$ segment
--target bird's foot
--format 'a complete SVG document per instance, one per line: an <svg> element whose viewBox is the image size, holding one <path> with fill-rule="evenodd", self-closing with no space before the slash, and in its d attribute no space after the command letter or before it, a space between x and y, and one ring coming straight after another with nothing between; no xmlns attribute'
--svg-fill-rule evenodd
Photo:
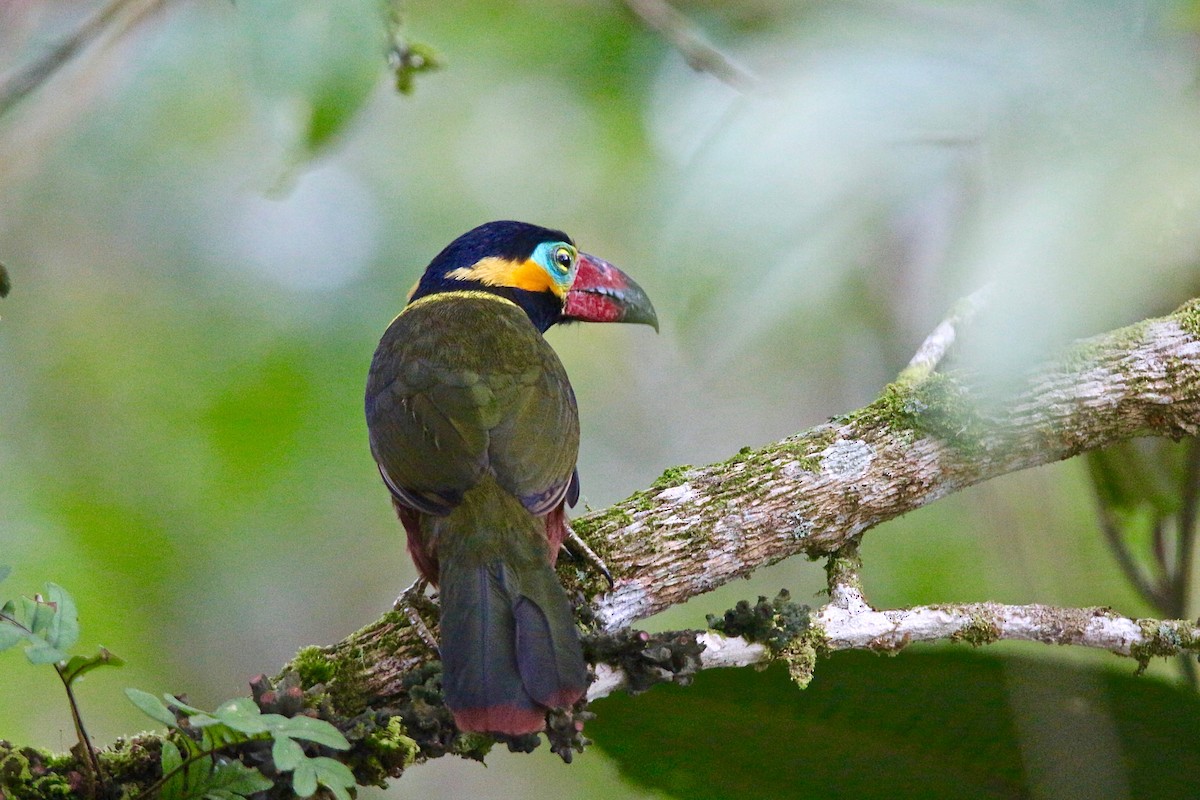
<svg viewBox="0 0 1200 800"><path fill-rule="evenodd" d="M597 571L605 578L610 590L614 588L614 581L611 573L603 561L573 529L569 524L567 524L565 541L563 545L570 556L576 560L582 561Z"/></svg>
<svg viewBox="0 0 1200 800"><path fill-rule="evenodd" d="M429 607L429 598L424 595L429 583L425 578L420 577L397 597L393 605L393 610L403 612L417 633L430 649L440 657L440 649L436 638L424 621L418 609L418 605Z"/></svg>

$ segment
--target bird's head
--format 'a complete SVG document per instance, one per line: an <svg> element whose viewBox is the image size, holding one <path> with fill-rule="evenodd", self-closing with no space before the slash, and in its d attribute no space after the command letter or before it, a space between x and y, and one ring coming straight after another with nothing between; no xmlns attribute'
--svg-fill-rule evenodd
<svg viewBox="0 0 1200 800"><path fill-rule="evenodd" d="M525 310L533 324L543 332L556 323L573 321L634 322L658 326L655 310L645 292L623 272L605 261L578 250L570 237L563 232L517 221L496 221L479 226L456 238L432 260L410 297L410 302L435 293L470 290L484 291L508 298Z"/></svg>

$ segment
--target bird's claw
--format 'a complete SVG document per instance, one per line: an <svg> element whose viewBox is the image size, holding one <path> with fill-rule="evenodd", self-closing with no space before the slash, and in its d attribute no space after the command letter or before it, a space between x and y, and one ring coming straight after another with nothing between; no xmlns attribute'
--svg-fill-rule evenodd
<svg viewBox="0 0 1200 800"><path fill-rule="evenodd" d="M613 576L604 562L576 532L568 523L566 530L566 536L563 546L574 559L583 561L601 574L606 581L611 591L615 586Z"/></svg>
<svg viewBox="0 0 1200 800"><path fill-rule="evenodd" d="M417 633L427 646L440 657L440 649L436 638L424 621L417 608L418 603L424 604L428 599L424 594L429 584L425 578L419 577L415 582L401 592L394 602L393 610L403 612Z"/></svg>

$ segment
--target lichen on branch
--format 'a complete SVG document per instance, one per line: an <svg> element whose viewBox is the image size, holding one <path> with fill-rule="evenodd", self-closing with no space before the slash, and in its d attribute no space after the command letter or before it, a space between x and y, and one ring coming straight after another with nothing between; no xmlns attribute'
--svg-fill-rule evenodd
<svg viewBox="0 0 1200 800"><path fill-rule="evenodd" d="M867 530L966 487L1014 471L1063 460L1079 453L1138 436L1190 437L1200 431L1200 301L1193 300L1172 314L1077 343L1056 360L1031 371L1025 383L1008 398L982 397L959 375L933 372L918 380L904 379L891 384L868 406L759 449L746 448L727 461L674 473L665 484L575 521L575 529L607 559L616 580L614 590L597 599L596 614L603 628L616 629L794 554L818 556L835 552Z"/></svg>

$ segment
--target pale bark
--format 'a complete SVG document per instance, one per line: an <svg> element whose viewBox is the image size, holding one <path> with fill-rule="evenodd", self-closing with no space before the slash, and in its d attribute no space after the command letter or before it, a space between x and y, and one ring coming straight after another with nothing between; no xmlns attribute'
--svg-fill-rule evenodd
<svg viewBox="0 0 1200 800"><path fill-rule="evenodd" d="M1000 641L1025 641L1099 649L1145 661L1152 656L1163 656L1185 651L1196 652L1200 629L1193 620L1137 620L1117 615L1107 608L1063 608L1041 605L1006 605L995 603L950 604L881 611L873 610L856 590L849 590L814 614L811 639L821 652L855 649L893 652L915 643L945 641L980 645ZM692 634L704 648L700 655L700 669L750 666L780 657L766 646L738 637L726 637L712 631L697 631ZM628 678L622 669L603 664L596 667L596 678L588 692L591 701L627 687Z"/></svg>
<svg viewBox="0 0 1200 800"><path fill-rule="evenodd" d="M1009 398L979 398L957 377L935 374L894 382L873 405L761 449L741 453L727 462L678 471L655 487L575 523L606 559L616 578L615 590L597 599L595 609L604 629L614 630L791 555L832 553L875 526L964 488L1009 472L1050 463L1136 436L1184 437L1200 433L1200 345L1194 329L1199 305L1193 301L1173 314L1080 342L1061 358L1030 373L1025 385Z"/></svg>

